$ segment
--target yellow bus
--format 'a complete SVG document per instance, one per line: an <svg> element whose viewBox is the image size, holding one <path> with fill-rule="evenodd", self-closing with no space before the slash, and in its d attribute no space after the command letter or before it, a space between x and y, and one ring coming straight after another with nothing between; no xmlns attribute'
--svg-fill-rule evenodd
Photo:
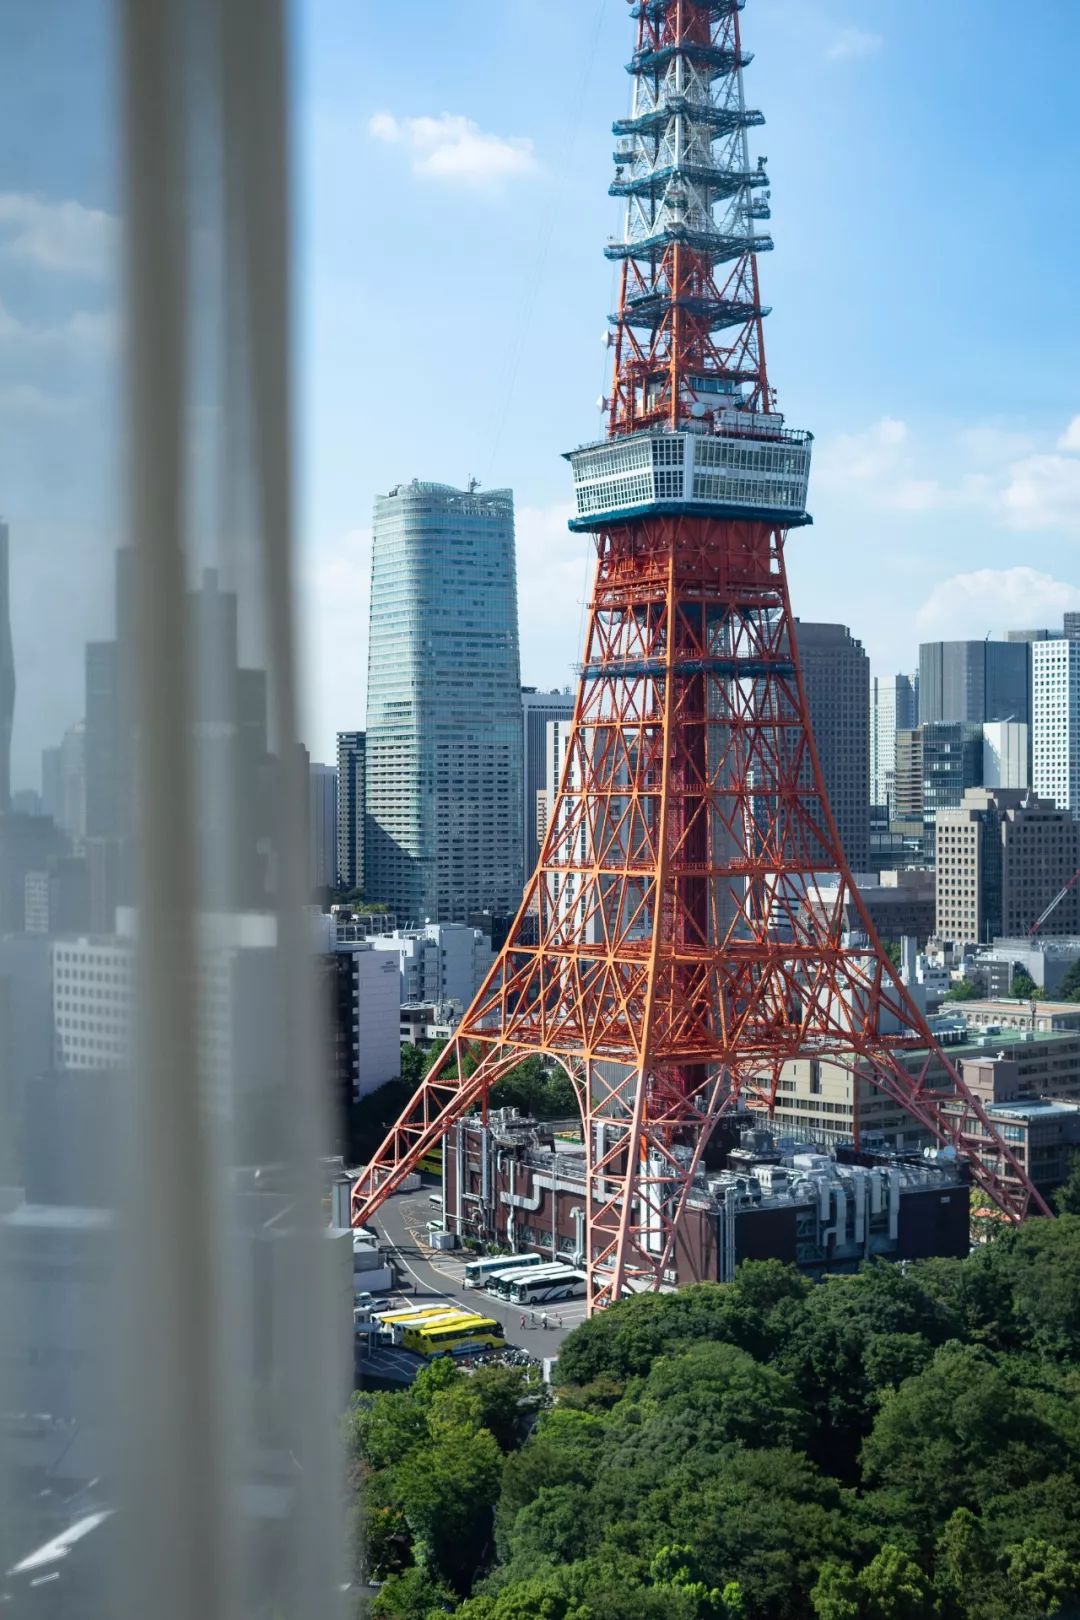
<svg viewBox="0 0 1080 1620"><path fill-rule="evenodd" d="M418 1162L418 1168L431 1174L441 1176L443 1168L443 1148L440 1144L430 1149Z"/></svg>
<svg viewBox="0 0 1080 1620"><path fill-rule="evenodd" d="M379 1313L377 1318L380 1324L380 1337L385 1341L400 1345L403 1330L409 1326L438 1322L456 1317L461 1314L461 1307L451 1302L411 1309L403 1309L385 1313Z"/></svg>
<svg viewBox="0 0 1080 1620"><path fill-rule="evenodd" d="M379 1321L385 1324L437 1314L441 1314L451 1309L461 1309L449 1300L441 1303L405 1306L373 1313Z"/></svg>
<svg viewBox="0 0 1080 1620"><path fill-rule="evenodd" d="M493 1319L466 1315L460 1319L447 1322L433 1322L408 1326L403 1330L402 1341L404 1348L429 1356L485 1348L501 1348L504 1343L503 1327Z"/></svg>

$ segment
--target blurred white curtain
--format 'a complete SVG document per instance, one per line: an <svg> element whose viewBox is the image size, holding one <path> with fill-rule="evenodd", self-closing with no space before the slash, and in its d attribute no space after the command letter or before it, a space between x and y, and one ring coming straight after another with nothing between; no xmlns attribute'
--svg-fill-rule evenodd
<svg viewBox="0 0 1080 1620"><path fill-rule="evenodd" d="M306 941L306 775L297 738L291 518L288 28L282 0L122 0L110 17L115 51L122 273L119 284L124 409L117 506L127 514L119 564L116 796L130 799L130 825L71 848L93 871L120 868L115 897L128 903L105 930L115 954L95 973L118 1004L131 954L130 1053L110 1064L91 1135L65 1152L108 1156L111 1196L77 1208L25 1195L36 1168L20 1161L18 1112L39 1071L20 1075L19 1099L0 1090L7 1146L0 1178L0 1325L19 1323L1 1374L0 1614L203 1620L244 1615L322 1620L342 1611L338 1420L347 1396L351 1331L351 1239L328 1229L326 1079ZM64 1015L66 982L94 945L59 934L48 944L54 1008ZM56 1395L39 1375L60 1318L71 1376ZM50 1031L62 1085L79 1076L79 1045ZM48 1228L69 1285L48 1268L38 1229Z"/></svg>

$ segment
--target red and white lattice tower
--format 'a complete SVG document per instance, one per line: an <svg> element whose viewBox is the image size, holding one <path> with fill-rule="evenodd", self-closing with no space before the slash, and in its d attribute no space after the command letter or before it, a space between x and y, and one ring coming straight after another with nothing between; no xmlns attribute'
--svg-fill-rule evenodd
<svg viewBox="0 0 1080 1620"><path fill-rule="evenodd" d="M681 1217L715 1123L738 1098L771 1109L784 1063L796 1058L829 1059L866 1076L937 1140L968 1161L974 1181L1014 1220L1044 1205L990 1119L942 1054L883 951L849 871L823 787L794 634L783 552L789 530L805 525L812 435L785 427L767 378L757 255L771 247L765 160L750 160L747 133L764 120L744 102L739 0L639 0L631 114L617 123L613 194L627 198L625 233L606 250L622 267L607 438L570 453L578 512L570 527L593 535L598 556L574 718L542 855L504 949L459 1029L353 1189L353 1220L363 1222L462 1114L486 1106L490 1086L528 1055L540 1054L565 1068L579 1099L587 1155L586 1246L590 1308L670 1278ZM844 932L849 909L860 929Z"/></svg>

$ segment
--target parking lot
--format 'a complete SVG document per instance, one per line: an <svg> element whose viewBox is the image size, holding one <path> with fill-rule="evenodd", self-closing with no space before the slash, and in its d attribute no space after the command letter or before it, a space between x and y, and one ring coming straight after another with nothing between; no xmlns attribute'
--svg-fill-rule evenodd
<svg viewBox="0 0 1080 1620"><path fill-rule="evenodd" d="M444 1300L491 1317L502 1324L508 1346L519 1346L539 1361L556 1357L563 1337L585 1317L585 1299L555 1303L546 1307L547 1329L542 1324L544 1311L525 1312L522 1326L522 1311L479 1290L465 1288L463 1281L466 1258L459 1252L432 1251L427 1243L428 1225L436 1213L430 1201L431 1187L414 1193L394 1195L383 1205L373 1223L396 1268L402 1288L391 1297L394 1306ZM373 1357L358 1358L358 1366L372 1376L407 1382L422 1363L421 1358L402 1350L380 1347Z"/></svg>

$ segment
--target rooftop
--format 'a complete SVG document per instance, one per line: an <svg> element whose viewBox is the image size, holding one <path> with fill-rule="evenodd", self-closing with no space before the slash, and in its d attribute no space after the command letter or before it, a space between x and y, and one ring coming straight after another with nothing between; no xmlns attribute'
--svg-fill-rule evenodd
<svg viewBox="0 0 1080 1620"><path fill-rule="evenodd" d="M987 1114L993 1117L1010 1118L1022 1118L1028 1120L1052 1118L1062 1118L1080 1114L1080 1105L1054 1101L1043 1098L1036 1098L988 1104L986 1108Z"/></svg>

